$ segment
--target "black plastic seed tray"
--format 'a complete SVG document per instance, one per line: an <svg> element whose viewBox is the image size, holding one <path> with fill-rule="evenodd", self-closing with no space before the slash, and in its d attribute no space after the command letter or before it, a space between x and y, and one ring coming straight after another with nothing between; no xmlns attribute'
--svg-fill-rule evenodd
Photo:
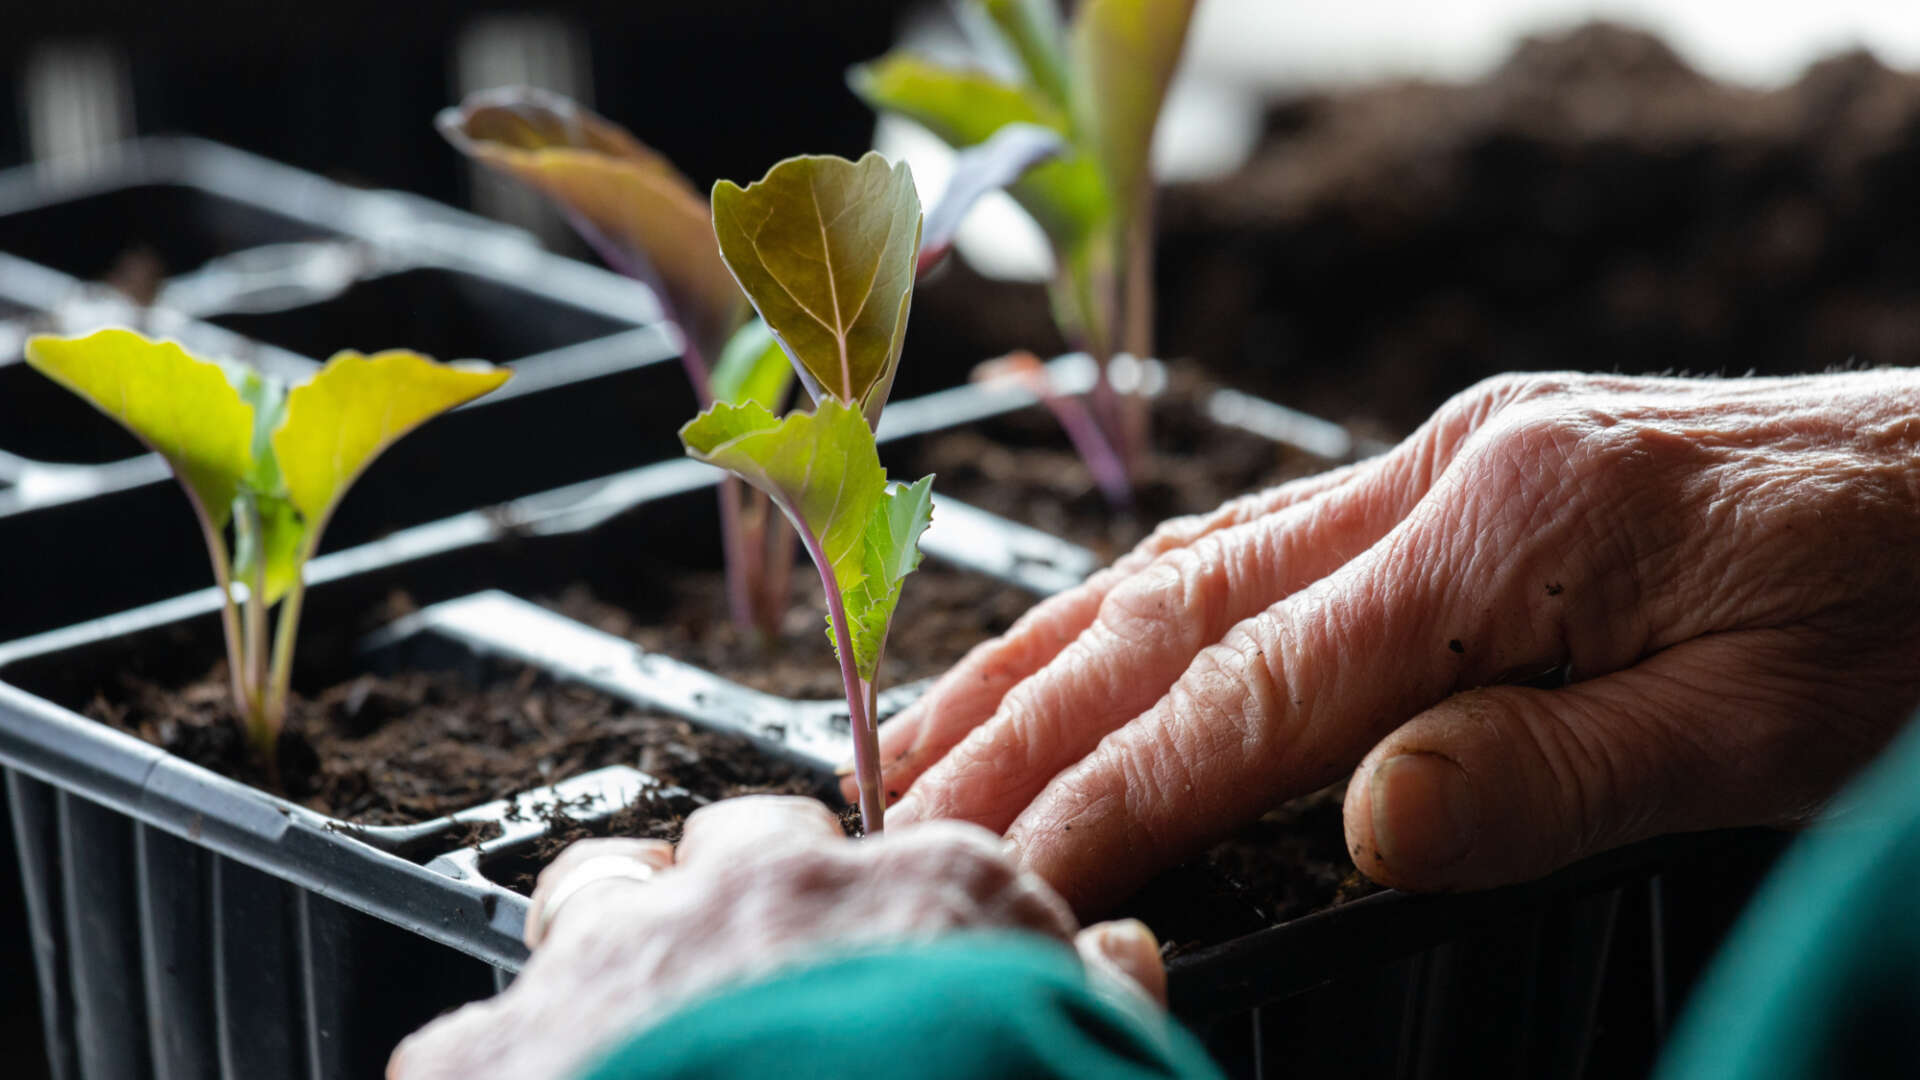
<svg viewBox="0 0 1920 1080"><path fill-rule="evenodd" d="M200 140L160 139L129 143L108 171L75 185L27 168L0 174L0 442L0 555L13 565L45 565L52 554L91 572L27 587L0 608L0 641L186 591L202 580L197 537L166 525L188 513L159 464L118 427L20 362L19 346L30 331L77 333L101 325L129 325L301 379L336 348L412 347L444 359L479 358L509 364L517 376L506 387L401 441L357 487L328 529L329 549L359 544L397 528L680 454L674 430L694 409L694 398L676 364L678 341L648 290L618 276L543 252L521 233L402 193L354 190ZM118 538L130 523L181 543L129 553Z"/></svg>
<svg viewBox="0 0 1920 1080"><path fill-rule="evenodd" d="M457 821L395 831L349 827L216 776L72 713L108 673L167 661L190 641L217 656L217 594L206 591L0 648L0 761L5 763L52 1056L59 1076L225 1075L368 1076L401 1032L494 986L490 967L516 967L524 901L484 876L491 859L514 859L529 836L517 825L467 864L452 841ZM506 582L532 595L572 579L624 577L639 549L686 561L711 552L712 470L680 460L405 531L377 543L319 558L310 566L309 627L352 617L402 586L428 598ZM744 733L811 766L828 789L828 769L851 745L834 703L794 703L738 688L499 592L482 592L427 609L387 631L364 657L309 650L301 678L405 654L414 666L511 657L642 705ZM928 540L928 551L1041 590L1075 579L1091 567L1085 552L948 503ZM368 974L389 964L408 973L398 984Z"/></svg>
<svg viewBox="0 0 1920 1080"><path fill-rule="evenodd" d="M522 823L473 849L445 843L457 821L389 832L341 826L185 764L69 712L107 672L161 661L191 639L210 663L218 648L211 590L0 649L0 760L7 764L54 1051L76 1062L64 1076L120 1075L114 1062L156 1063L164 1052L236 1064L219 1075L255 1075L264 1061L291 1075L359 1075L406 1029L429 1013L485 992L518 964L525 900L502 883L538 836ZM1173 961L1174 1002L1236 1074L1255 1075L1312 1020L1311 1033L1343 1032L1382 1059L1356 1075L1397 1075L1407 1061L1447 1066L1474 1061L1511 1022L1531 1026L1522 1075L1574 1075L1590 1053L1598 1003L1609 981L1650 956L1617 957L1614 929L1623 900L1706 840L1647 846L1606 857L1534 886L1479 896L1420 897L1386 893ZM340 675L329 664L464 666L477 676L525 664L627 701L747 735L821 773L847 749L844 715L836 702L793 702L745 690L528 603L568 580L616 588L636 580L637 553L688 567L712 564L711 469L677 460L418 527L313 563L309 627L348 619L400 587L433 604L375 637L359 658L308 656L302 680ZM942 500L927 541L930 553L1041 591L1064 587L1092 570L1092 557L1069 544ZM195 970L157 941L156 883L141 884L157 849L193 867L177 912L239 887L210 938L183 937ZM888 416L889 454L943 422L966 422L1019 406L1018 396L969 388L898 405ZM255 1042L234 1047L219 1021L167 1013L194 983L135 986L105 974L163 966L207 981L201 1000L253 1003L274 1015L240 1020ZM408 1008L385 999L361 966L391 960L405 965ZM242 978L217 959L240 937L257 944ZM78 860L122 891L66 889ZM119 1034L95 1031L111 1015ZM82 936L82 923L112 931Z"/></svg>

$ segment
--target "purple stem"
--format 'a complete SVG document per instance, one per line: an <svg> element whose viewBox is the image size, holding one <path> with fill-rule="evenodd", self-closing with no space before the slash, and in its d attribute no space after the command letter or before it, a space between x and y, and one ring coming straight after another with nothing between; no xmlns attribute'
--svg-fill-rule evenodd
<svg viewBox="0 0 1920 1080"><path fill-rule="evenodd" d="M845 609L831 566L818 539L791 508L783 506L820 574L833 627L854 742L856 778L864 830L870 835L879 833L883 827L884 803L881 797L880 768L877 734L868 716L864 688L855 668Z"/></svg>
<svg viewBox="0 0 1920 1080"><path fill-rule="evenodd" d="M568 208L567 217L575 230L613 270L649 286L663 306L666 318L679 329L682 337L682 362L701 411L712 405L710 371L699 345L686 322L679 317L678 306L649 261L640 253L616 243L584 216ZM775 633L778 627L762 626L757 616L755 594L750 568L758 553L752 550L744 533L740 512L742 484L729 474L718 488L727 598L731 620L743 631Z"/></svg>
<svg viewBox="0 0 1920 1080"><path fill-rule="evenodd" d="M711 404L710 374L703 355L687 323L679 317L678 307L671 293L644 254L616 243L584 216L569 208L566 215L573 228L611 269L650 287L663 307L665 316L681 333L683 340L682 361L702 411Z"/></svg>
<svg viewBox="0 0 1920 1080"><path fill-rule="evenodd" d="M1023 366L1010 373L1025 388L1036 396L1054 415L1110 505L1118 511L1131 508L1133 492L1130 474L1123 457L1101 423L1097 412L1089 407L1085 399L1056 393L1045 368L1036 361L1030 361L1031 366ZM1104 370L1096 370L1096 391L1104 381Z"/></svg>
<svg viewBox="0 0 1920 1080"><path fill-rule="evenodd" d="M1133 490L1128 470L1123 459L1082 399L1050 393L1042 394L1042 400L1053 413L1081 458L1085 461L1096 483L1111 506L1118 510L1128 510L1132 504Z"/></svg>
<svg viewBox="0 0 1920 1080"><path fill-rule="evenodd" d="M750 633L763 629L755 615L754 590L749 579L749 568L755 555L750 549L743 529L740 504L744 486L734 475L726 474L717 488L720 512L726 592L730 616L739 629Z"/></svg>

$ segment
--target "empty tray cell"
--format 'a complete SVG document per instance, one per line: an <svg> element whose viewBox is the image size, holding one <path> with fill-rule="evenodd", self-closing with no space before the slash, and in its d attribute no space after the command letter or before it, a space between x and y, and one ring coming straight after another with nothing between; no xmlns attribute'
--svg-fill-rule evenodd
<svg viewBox="0 0 1920 1080"><path fill-rule="evenodd" d="M274 312L219 315L208 320L256 339L320 360L344 348L366 352L394 348L412 349L443 360L473 358L505 362L629 329L635 325L480 276L438 268L418 268L364 280L325 302Z"/></svg>
<svg viewBox="0 0 1920 1080"><path fill-rule="evenodd" d="M267 244L325 238L338 234L256 206L183 185L143 184L0 215L0 249L87 280L116 276L166 277L190 271L216 257Z"/></svg>
<svg viewBox="0 0 1920 1080"><path fill-rule="evenodd" d="M120 426L97 411L80 398L27 365L16 353L0 357L0 449L36 461L59 464L98 464L138 456L145 448Z"/></svg>

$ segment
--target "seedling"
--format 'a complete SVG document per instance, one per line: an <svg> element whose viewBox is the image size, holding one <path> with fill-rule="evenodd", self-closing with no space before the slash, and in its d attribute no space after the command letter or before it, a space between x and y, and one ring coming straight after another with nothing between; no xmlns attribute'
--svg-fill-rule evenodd
<svg viewBox="0 0 1920 1080"><path fill-rule="evenodd" d="M774 166L763 179L743 189L723 179L712 191L713 223L724 261L793 365L816 408L779 416L759 402L715 402L680 430L681 439L692 457L724 468L766 494L794 526L821 577L828 608L828 633L839 662L853 736L861 813L868 832L884 827L876 728L877 674L903 579L919 564L918 539L931 520L931 475L910 485L890 484L879 461L873 430L890 391L903 346L920 245L921 214L910 171L871 152L856 163L835 157L793 157Z"/></svg>
<svg viewBox="0 0 1920 1080"><path fill-rule="evenodd" d="M708 204L683 174L625 130L560 95L521 86L478 92L436 119L440 132L462 152L543 192L562 208L575 228L612 268L648 284L666 307L666 316L681 330L683 363L699 404L758 402L771 412L782 410L795 372L764 322L748 319L749 305L714 242L714 223ZM729 607L735 624L768 640L775 637L786 607L793 538L777 525L764 493L750 497L730 475L719 492ZM940 260L967 207L988 191L1004 185L1065 147L1057 133L1038 127L1013 127L971 151L930 216L924 270Z"/></svg>
<svg viewBox="0 0 1920 1080"><path fill-rule="evenodd" d="M250 738L271 768L284 715L304 588L304 571L335 508L353 482L386 447L428 419L499 387L510 373L481 362L437 363L412 352L338 353L312 379L291 389L247 368L197 359L172 342L156 342L126 329L106 329L78 339L36 336L26 343L27 362L128 429L167 462L196 512L223 600L222 617L233 696ZM277 602L279 622L269 641L268 618Z"/></svg>
<svg viewBox="0 0 1920 1080"><path fill-rule="evenodd" d="M1055 319L1067 340L1093 356L1098 371L1091 396L1092 427L1069 432L1110 502L1122 508L1131 502L1131 481L1145 455L1148 436L1144 403L1136 394L1119 392L1112 376L1115 356L1151 357L1153 312L1151 143L1165 93L1179 59L1196 0L1082 0L1070 24L1062 24L1056 0L965 0L964 10L983 17L1018 63L1019 77L1010 81L981 70L950 68L910 54L893 53L851 70L849 84L870 106L914 120L957 149L974 148L1012 125L1036 125L1060 134L1069 149L1060 157L1034 169L1007 189L1049 235L1057 271L1051 287Z"/></svg>

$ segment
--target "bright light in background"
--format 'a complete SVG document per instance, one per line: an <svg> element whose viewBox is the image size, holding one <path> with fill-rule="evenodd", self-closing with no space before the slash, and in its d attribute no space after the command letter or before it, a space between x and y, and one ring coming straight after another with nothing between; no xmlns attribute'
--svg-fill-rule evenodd
<svg viewBox="0 0 1920 1080"><path fill-rule="evenodd" d="M1173 86L1155 139L1155 173L1169 181L1230 173L1258 143L1265 102L1278 93L1407 77L1455 81L1475 80L1500 63L1523 36L1564 30L1599 17L1655 31L1699 71L1718 79L1766 87L1790 83L1813 61L1836 52L1865 46L1890 66L1920 69L1920 1L1898 0L1200 0L1180 76ZM998 193L980 201L956 236L956 247L973 267L991 278L1040 281L1051 276L1052 262L1044 236L1009 197ZM939 140L903 120L883 119L876 130L875 147L912 167L924 205L938 197L951 171L951 153ZM904 27L901 44L953 61L966 50L942 3Z"/></svg>

